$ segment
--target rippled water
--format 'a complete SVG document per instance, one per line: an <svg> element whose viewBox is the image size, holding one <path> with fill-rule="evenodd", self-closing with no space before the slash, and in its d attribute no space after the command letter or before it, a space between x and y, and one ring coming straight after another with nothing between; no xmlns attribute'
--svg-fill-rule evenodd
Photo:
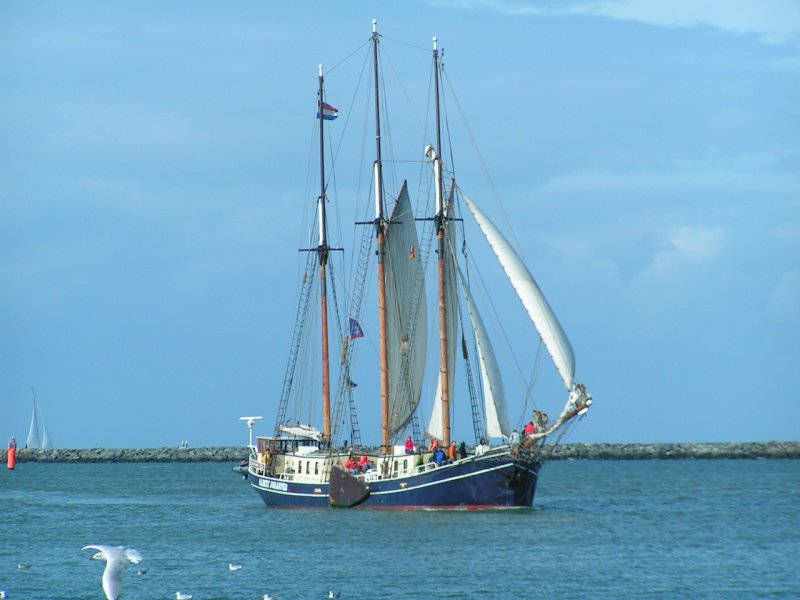
<svg viewBox="0 0 800 600"><path fill-rule="evenodd" d="M176 590L194 595L194 599L261 599L266 592L282 600L326 597L329 588L341 593L341 598L659 598L800 598L797 556L800 546L800 461L624 461L550 462L543 467L534 510L473 512L269 511L228 464L18 464L17 471L0 473L0 586L13 599L103 599L100 581L103 568L82 546L101 543L134 547L144 555L145 576L136 576L136 566L126 572L123 599L174 598ZM230 561L244 566L240 571L228 571ZM30 563L31 569L17 569L18 563Z"/></svg>

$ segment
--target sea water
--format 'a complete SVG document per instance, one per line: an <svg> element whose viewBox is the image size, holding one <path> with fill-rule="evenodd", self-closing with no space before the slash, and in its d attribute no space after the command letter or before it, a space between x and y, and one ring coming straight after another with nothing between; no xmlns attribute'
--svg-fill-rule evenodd
<svg viewBox="0 0 800 600"><path fill-rule="evenodd" d="M343 599L395 598L800 598L800 460L680 460L672 461L552 461L543 467L533 510L447 511L269 510L230 464L17 464L17 470L0 473L0 586L11 599L102 599L101 578L104 565L80 548L89 544L123 545L139 549L145 560L124 573L123 599L169 599L179 590L197 599L262 599L265 593L282 600L325 598L331 589ZM242 570L229 571L229 563L242 564Z"/></svg>

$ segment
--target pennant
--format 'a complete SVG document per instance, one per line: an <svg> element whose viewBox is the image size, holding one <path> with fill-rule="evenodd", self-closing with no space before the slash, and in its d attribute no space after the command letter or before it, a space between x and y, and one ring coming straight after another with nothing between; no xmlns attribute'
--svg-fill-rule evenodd
<svg viewBox="0 0 800 600"><path fill-rule="evenodd" d="M335 120L338 116L339 110L328 104L323 102L322 105L322 118L325 120ZM319 118L319 102L318 107L317 118Z"/></svg>
<svg viewBox="0 0 800 600"><path fill-rule="evenodd" d="M358 321L350 316L349 323L350 335L351 339L355 339L359 338L364 337L363 331Z"/></svg>

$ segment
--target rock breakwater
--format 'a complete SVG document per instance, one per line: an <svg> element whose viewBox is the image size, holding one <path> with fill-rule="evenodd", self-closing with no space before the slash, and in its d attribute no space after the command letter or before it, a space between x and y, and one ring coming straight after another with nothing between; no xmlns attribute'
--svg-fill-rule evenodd
<svg viewBox="0 0 800 600"><path fill-rule="evenodd" d="M564 444L552 447L546 445L544 455L547 460L648 460L671 459L800 459L800 442L772 442L693 443L619 444ZM80 463L123 462L238 462L247 457L247 450L242 447L210 447L200 448L101 449L17 450L17 462ZM6 462L6 450L1 450L0 461Z"/></svg>
<svg viewBox="0 0 800 600"><path fill-rule="evenodd" d="M800 442L771 442L709 443L667 443L645 444L566 444L545 447L545 457L549 460L644 460L667 459L751 459L755 458L772 459L800 459Z"/></svg>

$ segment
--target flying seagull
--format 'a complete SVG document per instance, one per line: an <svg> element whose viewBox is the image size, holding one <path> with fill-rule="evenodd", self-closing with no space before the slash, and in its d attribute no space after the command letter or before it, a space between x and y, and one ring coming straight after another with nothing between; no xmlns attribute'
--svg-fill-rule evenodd
<svg viewBox="0 0 800 600"><path fill-rule="evenodd" d="M102 578L102 586L107 600L119 600L122 588L122 576L129 563L137 564L143 560L141 554L136 550L129 548L108 546L106 545L87 545L81 550L92 549L99 551L90 558L93 560L101 560L106 562L106 566Z"/></svg>

